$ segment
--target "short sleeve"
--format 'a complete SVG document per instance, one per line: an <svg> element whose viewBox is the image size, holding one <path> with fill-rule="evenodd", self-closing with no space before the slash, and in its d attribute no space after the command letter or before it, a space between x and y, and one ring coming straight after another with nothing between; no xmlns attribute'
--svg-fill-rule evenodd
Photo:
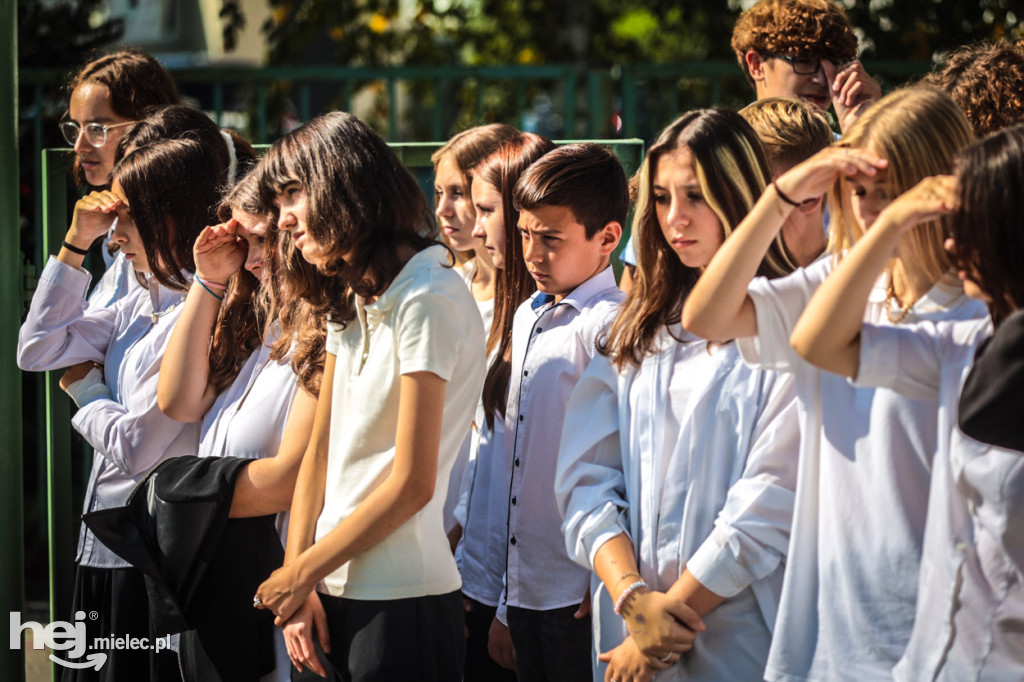
<svg viewBox="0 0 1024 682"><path fill-rule="evenodd" d="M470 323L480 327L479 314L474 303L467 293L465 304L441 291L432 290L417 293L402 303L396 323L399 372L403 375L424 371L435 374L445 381L449 381L468 344Z"/></svg>
<svg viewBox="0 0 1024 682"><path fill-rule="evenodd" d="M331 354L337 356L340 345L341 326L334 323L327 323L327 333L325 345L326 352Z"/></svg>
<svg viewBox="0 0 1024 682"><path fill-rule="evenodd" d="M757 336L737 340L737 346L744 360L751 365L779 371L792 371L804 362L792 348L789 340L799 318L814 293L823 281L831 268L831 260L823 259L806 268L798 269L786 277L770 280L763 277L755 278L748 288L748 295L754 304L757 322Z"/></svg>
<svg viewBox="0 0 1024 682"><path fill-rule="evenodd" d="M888 388L908 398L920 400L937 400L939 393L942 371L942 344L938 326L930 321L918 324L905 326L880 326L864 323L861 333L860 367L857 377L850 382L859 387Z"/></svg>

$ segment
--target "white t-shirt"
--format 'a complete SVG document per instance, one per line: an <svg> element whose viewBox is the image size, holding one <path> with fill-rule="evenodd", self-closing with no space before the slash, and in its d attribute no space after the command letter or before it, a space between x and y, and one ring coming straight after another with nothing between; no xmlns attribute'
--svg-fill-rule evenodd
<svg viewBox="0 0 1024 682"><path fill-rule="evenodd" d="M326 351L337 357L333 379L329 455L324 506L316 528L317 541L339 525L389 475L394 458L401 375L430 371L446 381L444 415L433 500L385 539L326 576L321 589L334 596L367 600L385 600L447 593L459 589L461 582L444 530L442 519L443 497L453 460L472 423L484 379L485 356L483 332L475 302L459 275L447 266L450 253L442 246L431 246L412 257L383 294L372 305L356 298L357 317L344 327L329 323Z"/></svg>
<svg viewBox="0 0 1024 682"><path fill-rule="evenodd" d="M756 309L759 336L737 341L745 361L796 375L802 438L793 526L780 608L765 677L769 680L863 680L888 678L907 645L913 624L932 461L937 445L937 401L910 400L890 390L857 388L844 378L812 367L793 351L788 341L795 325L814 292L834 266L831 257L777 280L754 279L748 290ZM972 319L988 314L983 305L964 296L962 289L937 284L911 308L903 324L919 320ZM873 290L863 319L878 325L889 325L884 311L886 287L881 283Z"/></svg>

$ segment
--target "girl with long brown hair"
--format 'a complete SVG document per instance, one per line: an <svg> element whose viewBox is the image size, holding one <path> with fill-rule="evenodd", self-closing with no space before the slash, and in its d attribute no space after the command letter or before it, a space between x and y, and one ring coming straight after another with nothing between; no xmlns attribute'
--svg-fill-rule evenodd
<svg viewBox="0 0 1024 682"><path fill-rule="evenodd" d="M684 332L679 321L682 305L703 269L754 203L771 176L755 133L737 113L704 109L684 115L661 133L642 164L634 223L639 260L635 284L595 358L572 394L563 430L556 486L569 555L594 571L595 642L600 653L594 676L626 681L657 679L761 680L783 574L796 469L795 393L790 379L744 366L734 343L715 343ZM787 272L776 251L759 264L766 276L777 277Z"/></svg>

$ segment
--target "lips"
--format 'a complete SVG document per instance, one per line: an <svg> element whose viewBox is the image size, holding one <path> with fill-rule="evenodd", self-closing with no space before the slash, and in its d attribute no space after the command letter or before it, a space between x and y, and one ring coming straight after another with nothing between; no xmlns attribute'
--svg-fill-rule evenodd
<svg viewBox="0 0 1024 682"><path fill-rule="evenodd" d="M452 226L442 225L442 231L446 236L450 236L460 231Z"/></svg>
<svg viewBox="0 0 1024 682"><path fill-rule="evenodd" d="M690 247L697 243L697 241L693 239L689 239L682 237L675 237L670 240L671 246L675 249L682 249Z"/></svg>

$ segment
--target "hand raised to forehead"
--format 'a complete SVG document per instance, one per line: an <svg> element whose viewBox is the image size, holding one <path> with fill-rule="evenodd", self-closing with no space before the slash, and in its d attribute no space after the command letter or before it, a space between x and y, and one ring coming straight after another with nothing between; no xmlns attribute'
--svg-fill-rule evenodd
<svg viewBox="0 0 1024 682"><path fill-rule="evenodd" d="M866 109L881 98L881 85L867 73L858 59L838 67L828 60L823 58L822 63L832 101L841 130L846 133L853 124Z"/></svg>
<svg viewBox="0 0 1024 682"><path fill-rule="evenodd" d="M94 241L108 232L116 216L117 208L124 206L123 202L109 190L91 192L79 200L75 205L68 241L82 248L86 248Z"/></svg>
<svg viewBox="0 0 1024 682"><path fill-rule="evenodd" d="M226 284L228 279L241 268L245 261L248 249L247 243L237 235L238 221L231 219L225 223L205 227L198 236L193 248L193 253L196 269L196 274L201 280L218 284Z"/></svg>

